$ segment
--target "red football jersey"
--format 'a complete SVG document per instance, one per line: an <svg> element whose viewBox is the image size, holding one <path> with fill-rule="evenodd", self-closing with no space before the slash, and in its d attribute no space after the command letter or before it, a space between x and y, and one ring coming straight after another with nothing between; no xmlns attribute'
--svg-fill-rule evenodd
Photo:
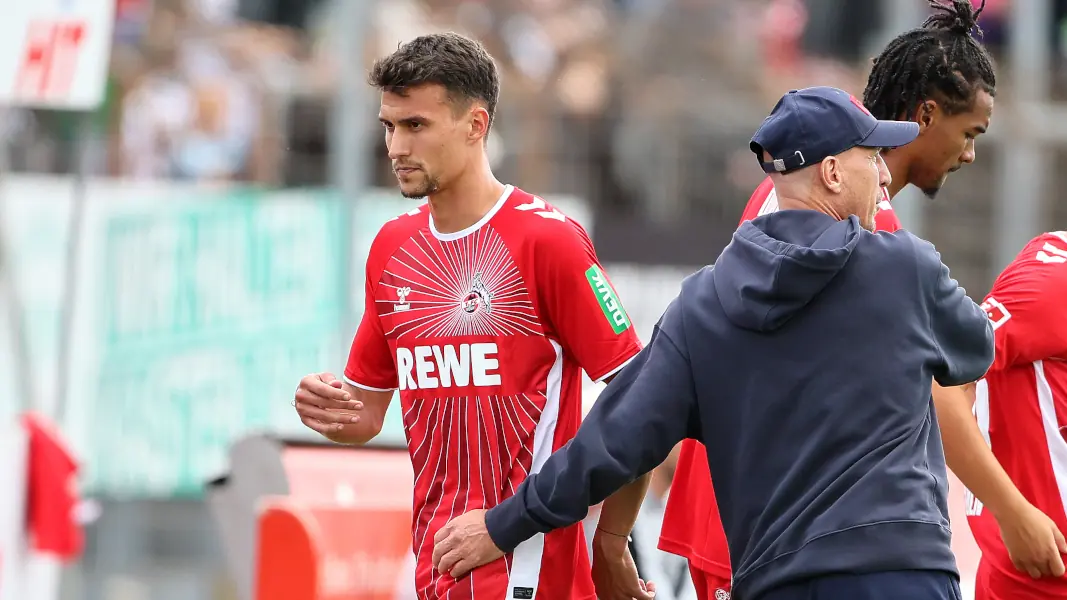
<svg viewBox="0 0 1067 600"><path fill-rule="evenodd" d="M582 227L542 199L508 186L499 201L479 222L460 232L443 235L435 229L426 204L385 224L372 245L367 266L366 311L352 345L344 379L353 385L372 390L399 389L404 426L415 475L412 533L417 566L415 579L419 600L499 600L503 598L593 599L595 595L581 523L530 539L504 558L478 569L459 581L435 571L431 563L434 535L450 519L471 510L492 507L513 494L527 475L538 471L550 454L575 436L581 417L582 369L597 382L615 373L639 352L641 345Z"/></svg>
<svg viewBox="0 0 1067 600"><path fill-rule="evenodd" d="M728 579L731 575L729 552L722 526L710 477L705 448L702 443L692 440L684 440L679 455L679 460L665 510L659 546L663 550L687 558L696 568L716 576ZM778 210L778 201L772 181L768 176L756 189L746 205L740 223ZM888 193L884 188L885 199L880 203L875 223L878 231L895 232L902 227L890 204Z"/></svg>
<svg viewBox="0 0 1067 600"><path fill-rule="evenodd" d="M994 326L996 345L995 360L985 378L978 383L974 411L979 425L994 454L1027 500L1054 520L1061 531L1067 532L1067 443L1064 431L1067 427L1067 231L1044 234L1031 241L998 278L983 304ZM1002 541L996 521L973 495L967 494L968 522L981 552L986 581L977 583L1000 597L1024 600L1067 597L1067 578L1044 578L1035 580L1014 568Z"/></svg>

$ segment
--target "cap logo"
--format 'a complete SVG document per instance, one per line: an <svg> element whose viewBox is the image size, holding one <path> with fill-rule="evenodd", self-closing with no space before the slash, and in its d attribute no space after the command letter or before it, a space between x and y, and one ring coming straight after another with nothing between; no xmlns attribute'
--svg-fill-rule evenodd
<svg viewBox="0 0 1067 600"><path fill-rule="evenodd" d="M850 101L867 115L873 117L872 113L856 98L852 95L849 96Z"/></svg>

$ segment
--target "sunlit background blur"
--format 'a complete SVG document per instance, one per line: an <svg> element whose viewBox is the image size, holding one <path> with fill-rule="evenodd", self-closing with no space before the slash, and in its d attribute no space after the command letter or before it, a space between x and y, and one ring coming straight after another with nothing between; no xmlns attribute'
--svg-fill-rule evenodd
<svg viewBox="0 0 1067 600"><path fill-rule="evenodd" d="M310 371L340 371L363 304L362 264L373 235L386 220L418 204L397 195L376 116L378 94L363 83L369 62L419 34L452 29L483 40L500 65L504 89L489 149L497 177L548 198L586 227L632 319L644 339L685 274L714 260L736 226L746 199L763 176L747 147L748 139L778 97L791 88L825 83L862 95L870 60L891 37L922 22L928 13L925 0L117 0L105 103L91 114L0 107L0 421L31 407L56 419L81 461L80 490L88 498L85 552L63 572L62 598L74 600L249 600L232 558L225 548L218 517L204 500L206 483L228 473L230 443L255 432L307 437L290 403L299 378ZM1067 0L989 0L979 23L998 62L998 91L992 130L977 143L977 163L955 174L934 202L907 188L893 203L905 227L932 241L973 298L983 297L997 272L1038 232L1067 227L1067 65ZM404 442L395 413L383 433L385 445ZM964 492L951 490L958 509Z"/></svg>

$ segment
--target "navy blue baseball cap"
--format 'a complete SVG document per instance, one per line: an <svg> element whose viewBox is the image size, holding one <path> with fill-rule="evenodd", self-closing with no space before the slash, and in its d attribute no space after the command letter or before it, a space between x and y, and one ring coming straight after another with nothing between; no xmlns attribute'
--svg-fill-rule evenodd
<svg viewBox="0 0 1067 600"><path fill-rule="evenodd" d="M830 87L813 87L789 92L782 97L754 135L749 145L766 173L786 173L819 163L826 157L837 155L854 147L893 148L908 144L918 136L919 126L916 122L885 121L876 119L860 101L841 89ZM768 162L763 159L764 151L774 159Z"/></svg>

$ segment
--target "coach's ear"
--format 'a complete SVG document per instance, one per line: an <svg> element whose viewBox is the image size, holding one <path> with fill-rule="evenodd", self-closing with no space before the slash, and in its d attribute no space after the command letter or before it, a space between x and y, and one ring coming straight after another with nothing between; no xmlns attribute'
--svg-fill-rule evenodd
<svg viewBox="0 0 1067 600"><path fill-rule="evenodd" d="M916 109L913 119L920 127L920 134L924 132L927 128L932 127L936 122L940 115L941 110L936 100L928 99L919 104Z"/></svg>
<svg viewBox="0 0 1067 600"><path fill-rule="evenodd" d="M845 189L843 167L839 156L831 156L823 159L818 166L819 170L819 176L822 180L823 185L832 192L836 194L841 194Z"/></svg>

